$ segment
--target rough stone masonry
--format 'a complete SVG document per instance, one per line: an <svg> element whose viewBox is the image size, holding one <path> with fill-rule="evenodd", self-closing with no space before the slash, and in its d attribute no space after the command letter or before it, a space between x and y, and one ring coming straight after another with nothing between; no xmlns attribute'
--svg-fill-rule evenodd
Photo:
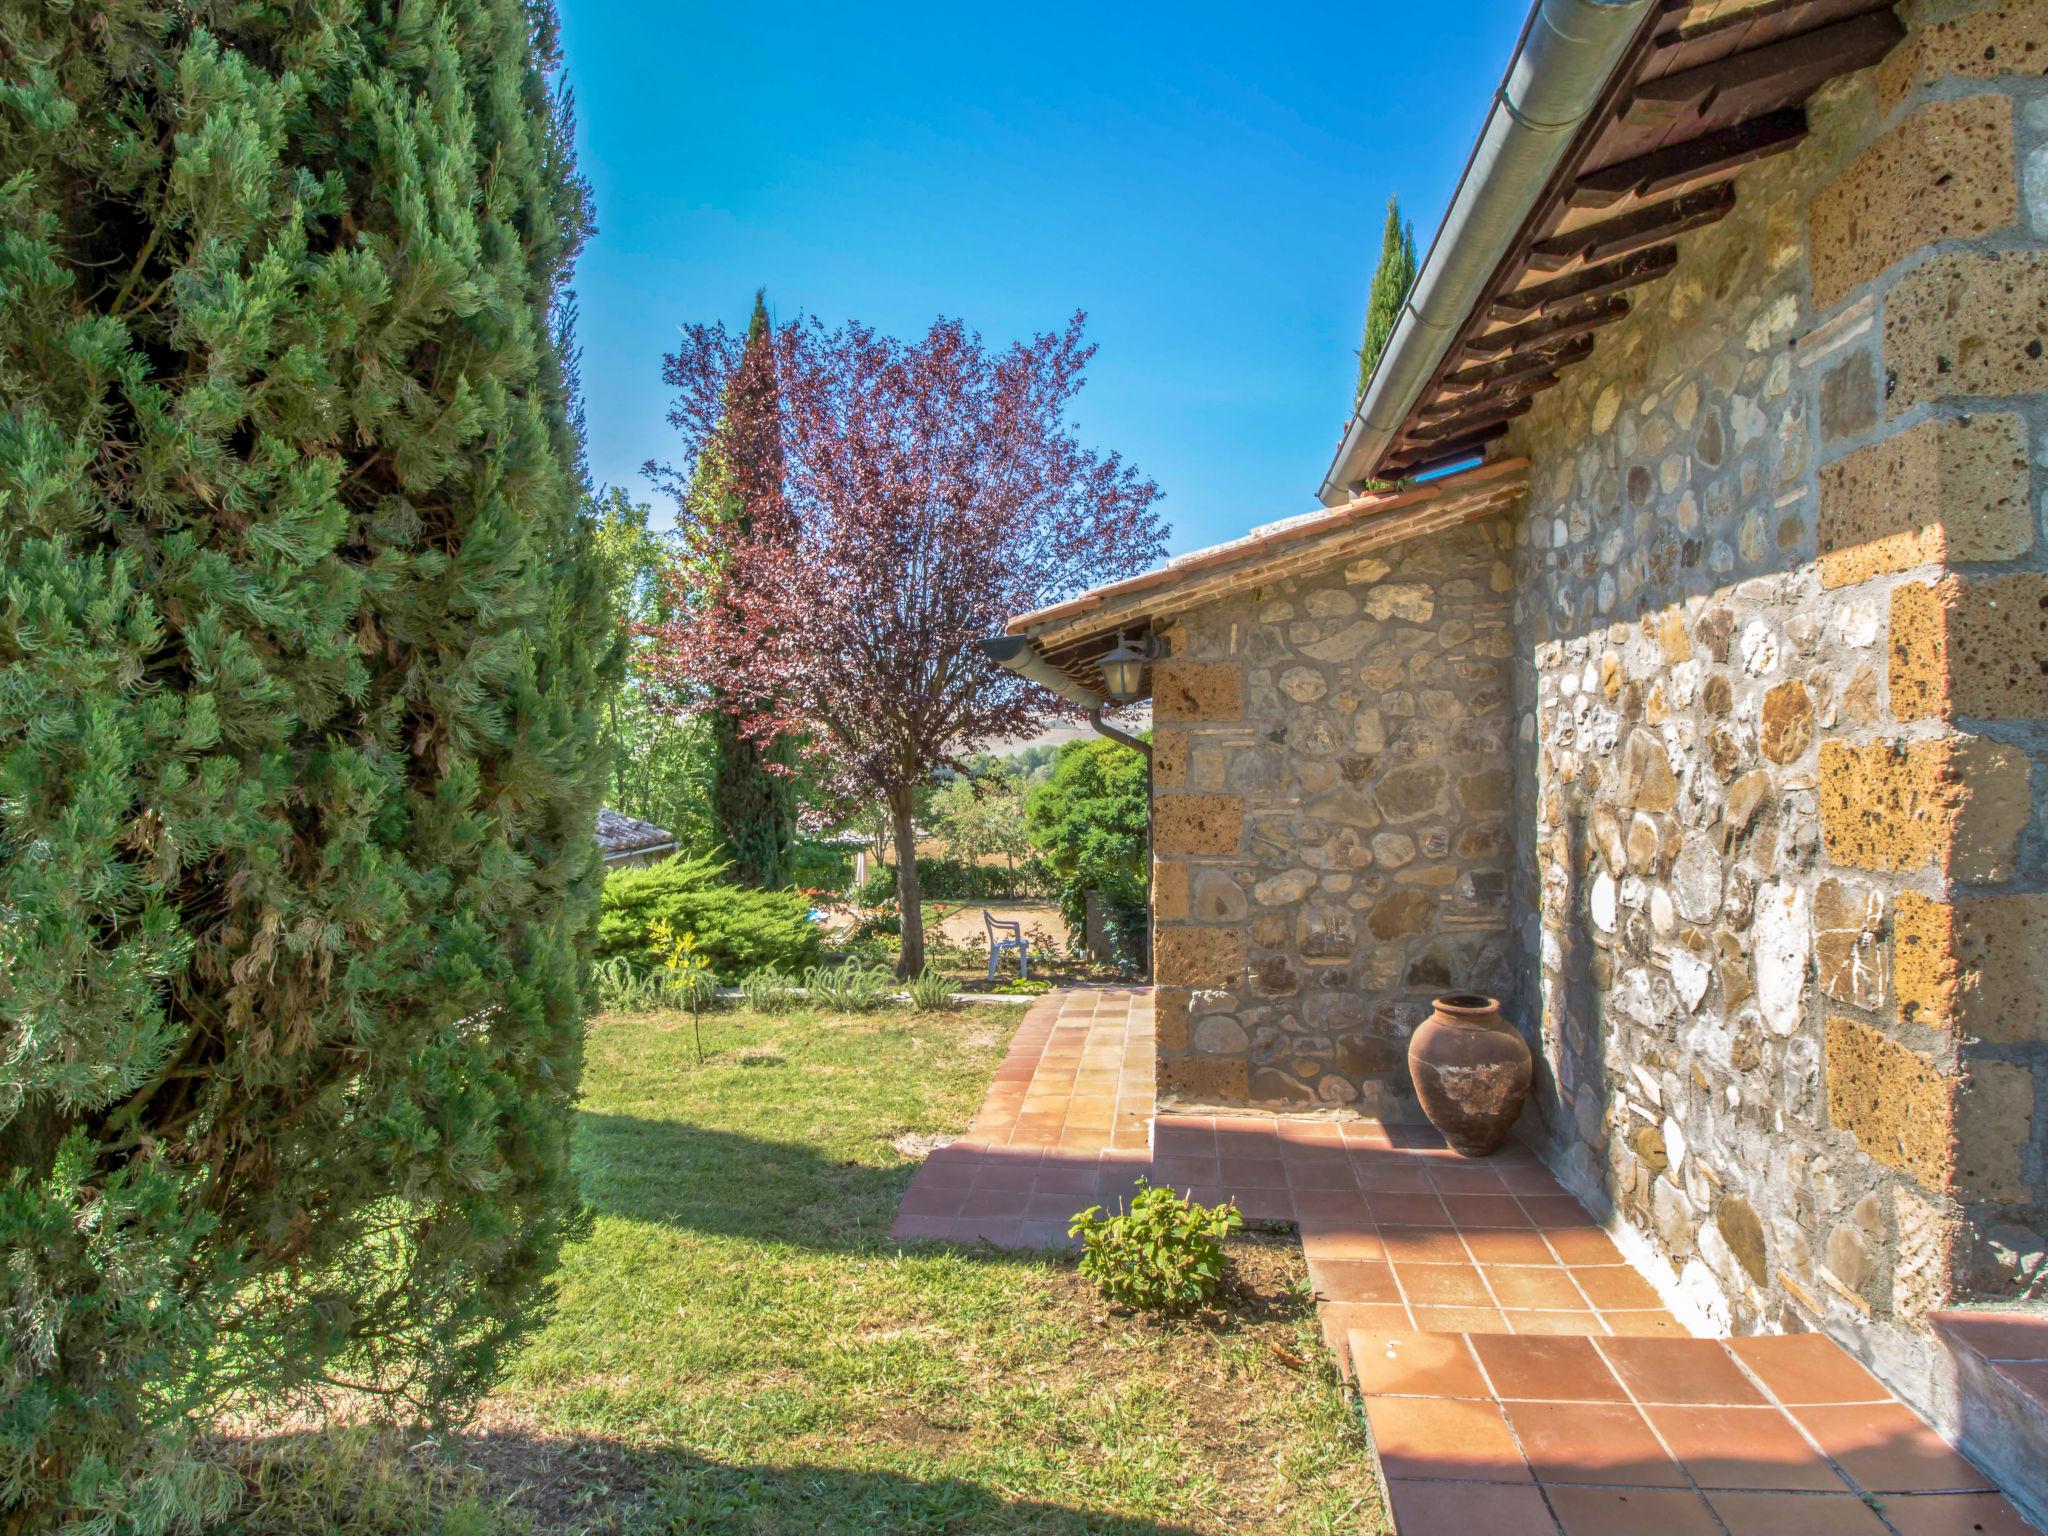
<svg viewBox="0 0 2048 1536"><path fill-rule="evenodd" d="M1528 457L1531 492L1521 512L1197 610L1176 623L1156 679L1155 820L1160 1089L1168 1099L1340 1104L1408 1114L1404 1042L1436 991L1499 991L1540 1058L1530 1132L1586 1197L1633 1233L1698 1319L1739 1330L1824 1327L1901 1384L1933 1378L1924 1314L1957 1298L2015 1295L2042 1285L2048 1209L2048 568L2040 525L2048 400L2048 5L1904 6L1909 35L1879 67L1825 89L1798 150L1744 171L1734 214L1682 243L1679 263L1520 421L1503 450Z"/></svg>

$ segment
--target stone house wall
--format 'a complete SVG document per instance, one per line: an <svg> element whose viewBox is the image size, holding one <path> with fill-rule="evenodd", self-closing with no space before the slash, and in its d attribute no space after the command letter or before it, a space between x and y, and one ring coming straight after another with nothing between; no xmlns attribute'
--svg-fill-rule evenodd
<svg viewBox="0 0 2048 1536"><path fill-rule="evenodd" d="M1503 991L1513 980L1508 912L1512 637L1505 525L1497 517L1208 605L1161 631L1173 658L1153 668L1154 972L1158 988L1159 1090L1168 1100L1348 1105L1396 1119L1414 1113L1404 1039L1428 1012L1430 997L1454 988Z"/></svg>
<svg viewBox="0 0 2048 1536"><path fill-rule="evenodd" d="M1505 446L1532 459L1530 499L1513 523L1516 743L1517 1014L1539 1055L1538 1134L1562 1173L1635 1233L1694 1314L1737 1331L1824 1327L1939 1414L1925 1313L1955 1298L2010 1292L2042 1250L2048 1117L2048 816L2048 554L2039 525L2048 441L2048 5L1905 7L1911 33L1882 65L1824 91L1800 149L1742 174L1735 213L1682 243L1680 261L1519 424Z"/></svg>

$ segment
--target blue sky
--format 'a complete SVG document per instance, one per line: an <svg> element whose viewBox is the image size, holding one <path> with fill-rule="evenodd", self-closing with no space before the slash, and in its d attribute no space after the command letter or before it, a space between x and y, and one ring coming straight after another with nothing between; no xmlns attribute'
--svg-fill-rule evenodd
<svg viewBox="0 0 2048 1536"><path fill-rule="evenodd" d="M592 475L652 500L639 465L675 455L659 361L686 320L741 322L759 284L779 317L802 311L915 335L939 314L957 315L995 344L1054 326L1080 307L1099 351L1074 414L1084 443L1118 451L1161 485L1175 552L1234 537L1253 524L1308 510L1350 405L1358 338L1387 195L1397 193L1425 249L1517 36L1525 0L1355 0L1350 5L845 6L800 1L761 7L562 0L563 45L578 104L580 165L594 187L599 230L577 269Z"/></svg>

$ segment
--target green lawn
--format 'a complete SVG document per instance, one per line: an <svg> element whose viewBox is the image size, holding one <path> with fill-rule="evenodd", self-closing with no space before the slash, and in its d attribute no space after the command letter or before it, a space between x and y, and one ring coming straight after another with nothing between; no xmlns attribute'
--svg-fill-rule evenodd
<svg viewBox="0 0 2048 1536"><path fill-rule="evenodd" d="M1317 1344L1297 1249L1286 1239L1241 1242L1245 1291L1233 1319L1165 1326L1109 1313L1065 1261L894 1245L885 1234L915 1164L893 1145L906 1134L956 1132L966 1127L1022 1010L987 1008L933 1016L897 1011L851 1019L721 1013L705 1019L707 1064L697 1067L689 1023L678 1016L604 1017L593 1023L577 1157L594 1227L564 1258L553 1319L524 1349L472 1432L449 1448L470 1472L465 1517L442 1528L576 1532L909 1533L1370 1530L1377 1511L1362 1438Z"/></svg>

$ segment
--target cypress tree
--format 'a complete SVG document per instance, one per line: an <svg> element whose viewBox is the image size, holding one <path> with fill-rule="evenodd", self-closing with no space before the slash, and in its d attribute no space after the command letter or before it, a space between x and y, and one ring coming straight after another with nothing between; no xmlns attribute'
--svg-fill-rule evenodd
<svg viewBox="0 0 2048 1536"><path fill-rule="evenodd" d="M1398 323L1401 308L1414 284L1418 270L1412 226L1401 221L1396 198L1390 197L1383 232L1381 253L1370 287L1363 342L1359 352L1359 369L1356 397L1362 399L1374 370Z"/></svg>
<svg viewBox="0 0 2048 1536"><path fill-rule="evenodd" d="M711 811L717 837L734 877L744 884L773 889L787 882L793 863L797 811L795 781L786 771L794 762L793 745L784 737L765 745L742 732L740 713L714 691L709 712L712 760ZM773 366L771 329L763 291L757 291L742 363L726 394L726 449L703 472L720 476L727 520L741 539L752 535L756 515L781 499L783 474L779 425L780 400Z"/></svg>
<svg viewBox="0 0 2048 1536"><path fill-rule="evenodd" d="M587 225L549 14L540 0L305 0L299 4L100 0L89 6L0 6L0 1027L0 1264L0 1525L156 1531L218 1511L229 1490L184 1444L196 1415L227 1390L269 1400L336 1379L373 1384L409 1407L459 1409L533 1310L536 1278L578 1216L567 1152L595 898L596 706L618 656L585 526L564 282Z"/></svg>

